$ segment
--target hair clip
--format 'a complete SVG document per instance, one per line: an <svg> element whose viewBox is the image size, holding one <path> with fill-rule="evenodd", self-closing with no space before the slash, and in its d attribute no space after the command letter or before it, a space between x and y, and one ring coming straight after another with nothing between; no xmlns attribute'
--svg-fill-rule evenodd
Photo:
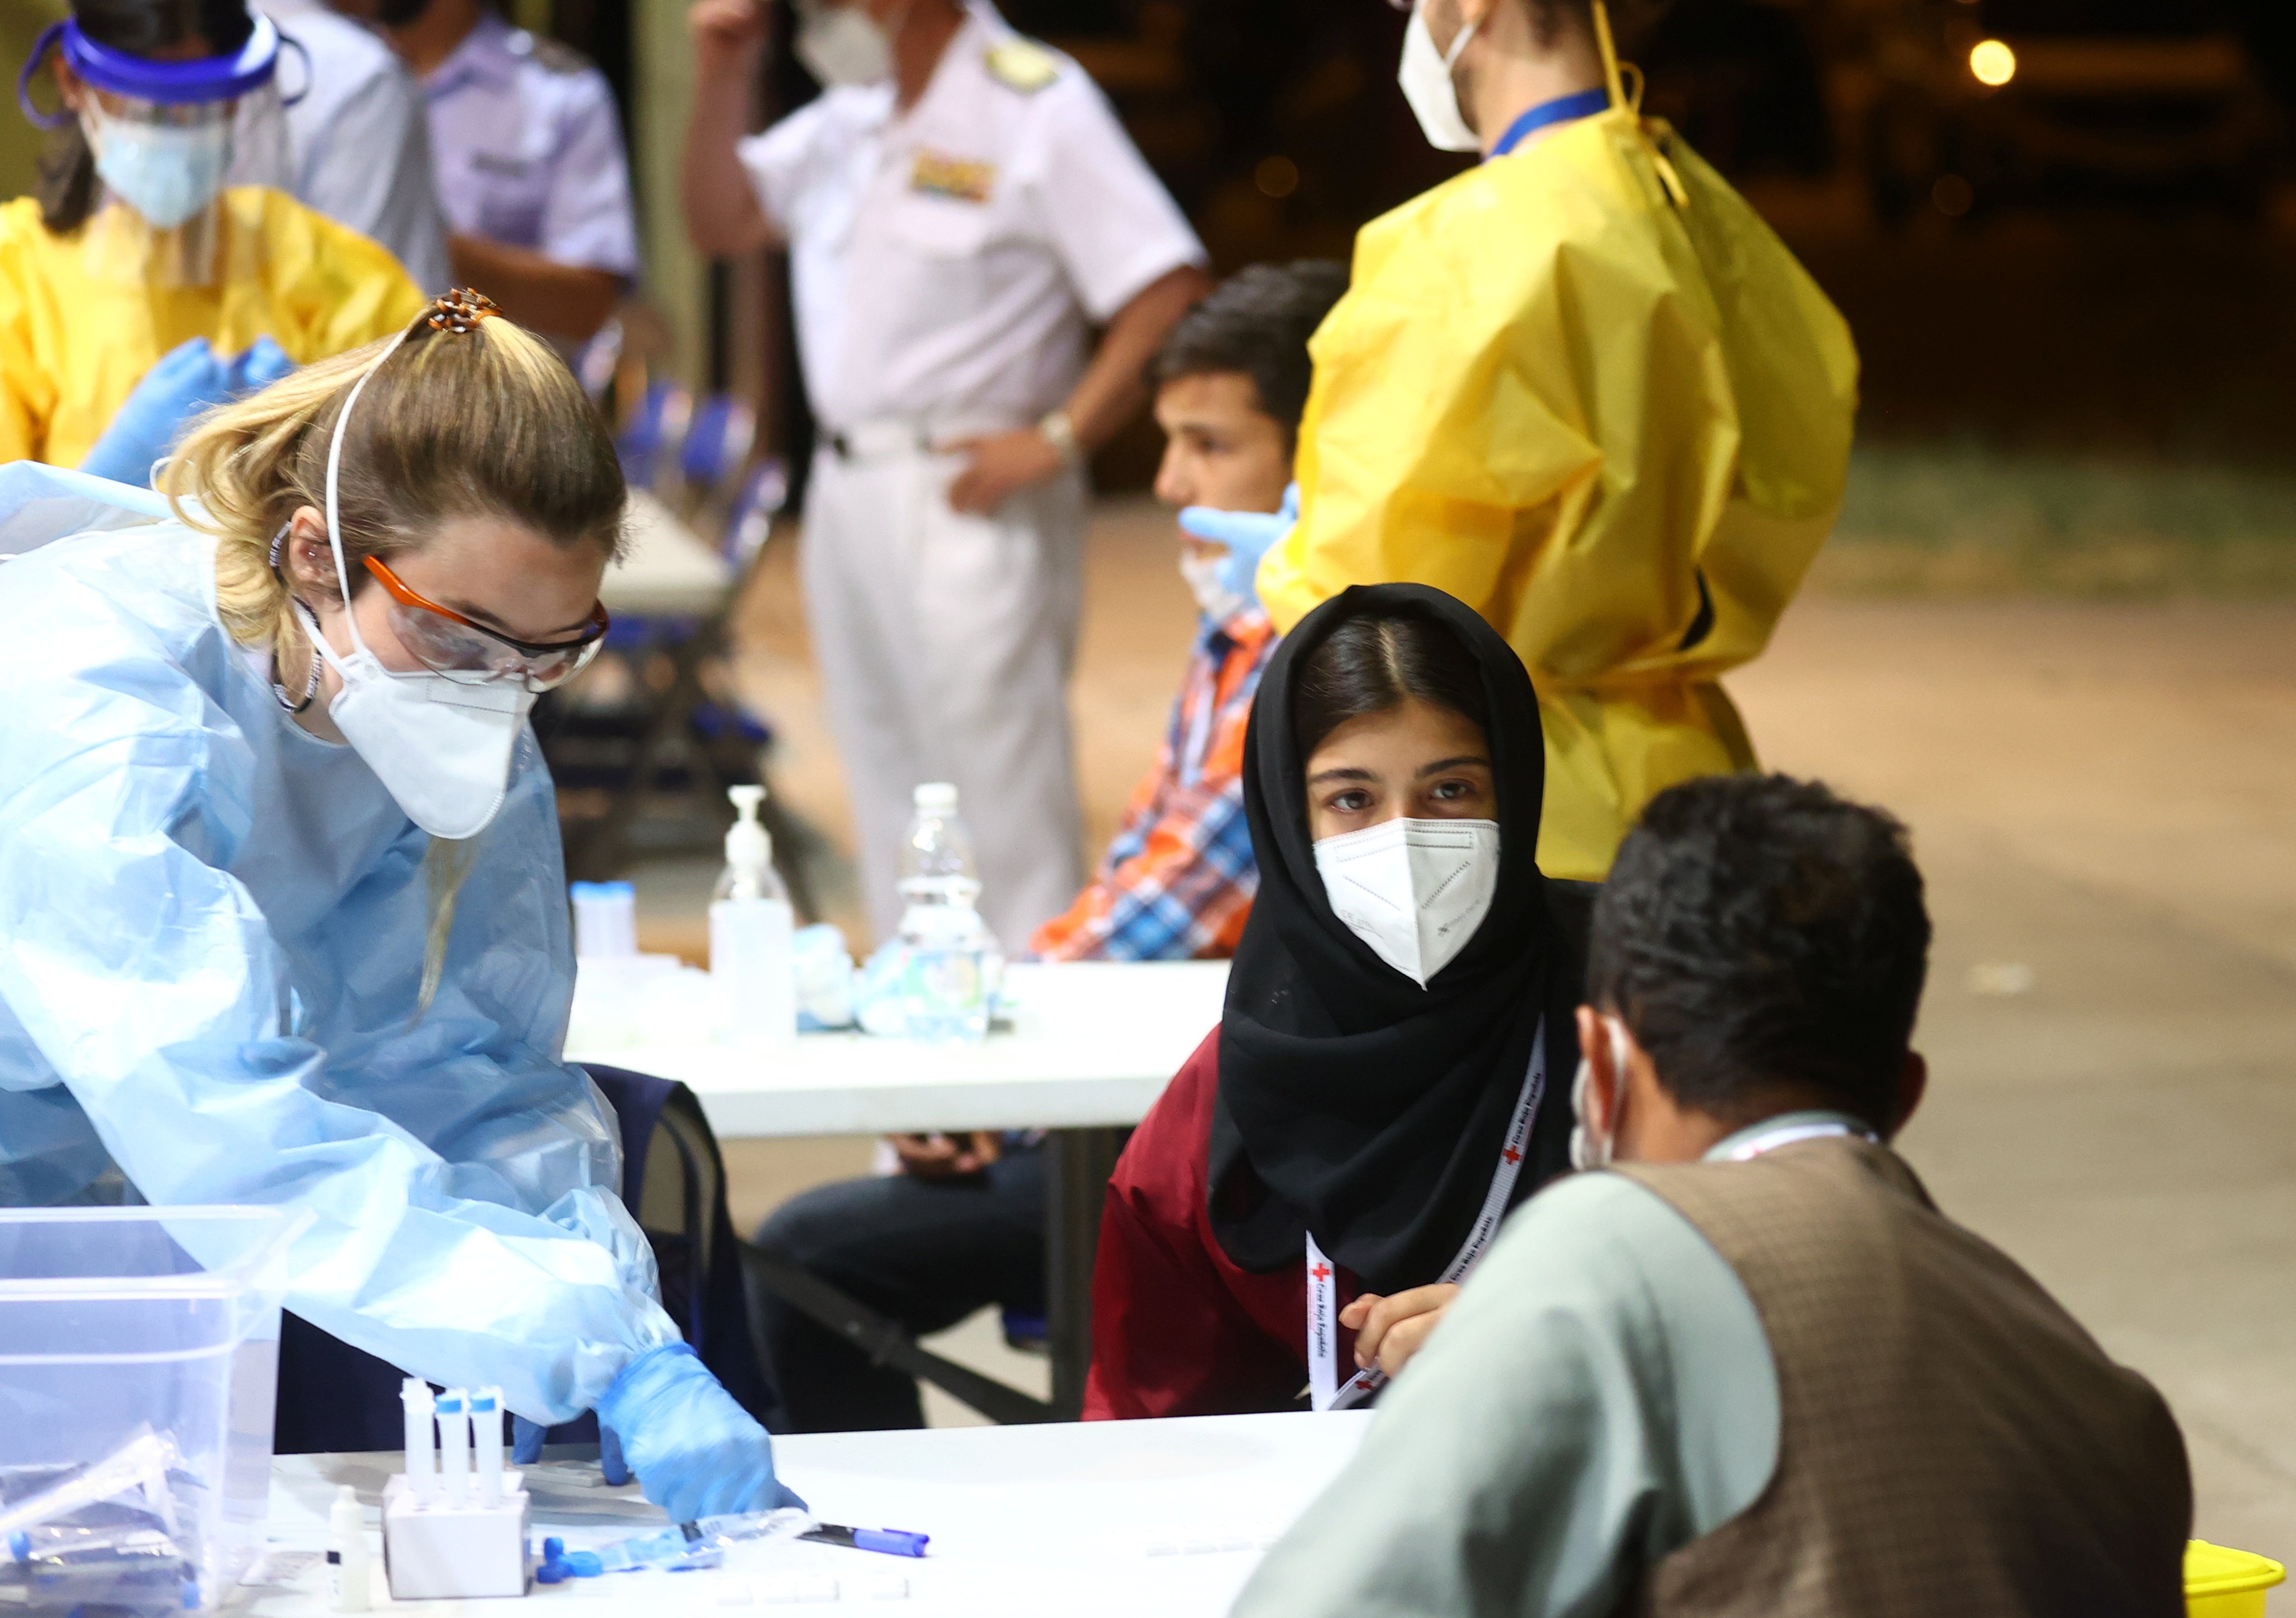
<svg viewBox="0 0 2296 1618"><path fill-rule="evenodd" d="M500 315L498 307L491 298L475 289L454 289L435 298L427 323L433 329L460 335L472 331L485 317Z"/></svg>

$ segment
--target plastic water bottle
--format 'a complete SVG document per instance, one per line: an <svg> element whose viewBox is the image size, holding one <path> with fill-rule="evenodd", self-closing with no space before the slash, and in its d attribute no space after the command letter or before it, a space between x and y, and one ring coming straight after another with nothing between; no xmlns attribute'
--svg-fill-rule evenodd
<svg viewBox="0 0 2296 1618"><path fill-rule="evenodd" d="M900 924L902 959L900 989L906 1030L909 1037L934 1041L978 1041L985 1036L1002 964L1001 950L975 908L981 887L973 867L969 831L958 812L958 790L948 783L928 783L914 789L914 810L902 850L899 890L906 903Z"/></svg>
<svg viewBox="0 0 2296 1618"><path fill-rule="evenodd" d="M794 1040L797 1026L792 908L783 884L773 867L771 837L757 818L766 790L760 786L738 786L727 789L738 814L725 840L727 864L718 882L709 912L711 985L718 1037L737 1044L776 1044Z"/></svg>

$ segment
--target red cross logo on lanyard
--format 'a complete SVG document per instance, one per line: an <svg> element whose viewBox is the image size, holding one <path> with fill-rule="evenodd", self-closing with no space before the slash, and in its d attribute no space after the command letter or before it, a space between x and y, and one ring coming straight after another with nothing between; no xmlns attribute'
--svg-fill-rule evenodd
<svg viewBox="0 0 2296 1618"><path fill-rule="evenodd" d="M1503 1158L1508 1164L1514 1164L1520 1163L1521 1156L1521 1152L1511 1146L1503 1150Z"/></svg>
<svg viewBox="0 0 2296 1618"><path fill-rule="evenodd" d="M1319 1283L1328 1279L1332 1274L1328 1265L1319 1263L1311 1270L1310 1274Z"/></svg>

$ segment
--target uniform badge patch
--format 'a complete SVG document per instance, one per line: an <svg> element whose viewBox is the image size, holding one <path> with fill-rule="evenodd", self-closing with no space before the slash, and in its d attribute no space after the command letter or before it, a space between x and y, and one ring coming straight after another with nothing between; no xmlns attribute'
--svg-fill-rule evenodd
<svg viewBox="0 0 2296 1618"><path fill-rule="evenodd" d="M919 151L914 159L910 187L911 191L981 206L989 200L996 176L995 166L982 161L955 158L928 150Z"/></svg>

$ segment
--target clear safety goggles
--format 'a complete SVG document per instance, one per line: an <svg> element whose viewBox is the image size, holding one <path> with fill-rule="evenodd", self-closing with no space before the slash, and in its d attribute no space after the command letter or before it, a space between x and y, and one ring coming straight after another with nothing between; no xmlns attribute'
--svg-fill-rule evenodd
<svg viewBox="0 0 2296 1618"><path fill-rule="evenodd" d="M429 601L409 588L379 559L369 555L363 564L390 596L390 622L401 644L430 671L464 684L521 682L529 691L546 691L564 683L585 667L601 649L611 620L603 602L594 606L588 627L573 640L541 643L521 641Z"/></svg>

